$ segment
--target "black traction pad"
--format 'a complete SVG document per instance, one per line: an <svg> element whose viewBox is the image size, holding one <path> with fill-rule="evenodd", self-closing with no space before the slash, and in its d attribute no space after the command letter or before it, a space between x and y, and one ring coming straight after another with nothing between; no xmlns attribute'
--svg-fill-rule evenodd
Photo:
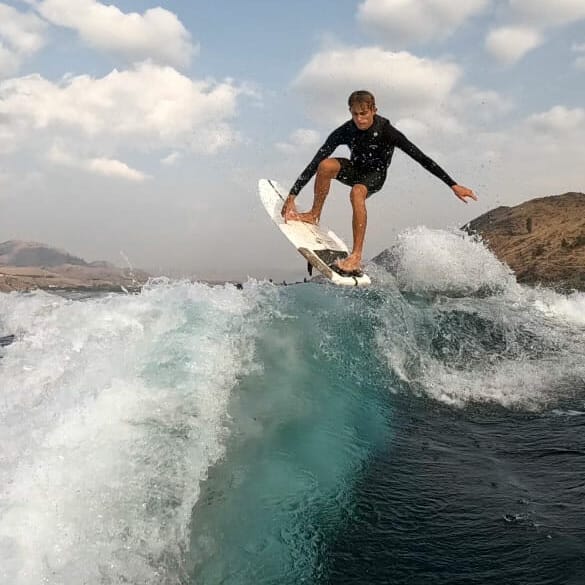
<svg viewBox="0 0 585 585"><path fill-rule="evenodd" d="M330 266L331 270L332 270L338 274L345 277L360 277L364 275L363 271L359 270L360 269L356 270L348 271L344 270L335 264L331 264Z"/></svg>

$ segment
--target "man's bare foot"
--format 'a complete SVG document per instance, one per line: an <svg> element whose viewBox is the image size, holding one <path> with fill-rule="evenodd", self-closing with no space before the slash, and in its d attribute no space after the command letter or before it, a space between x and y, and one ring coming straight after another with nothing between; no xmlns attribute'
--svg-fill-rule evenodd
<svg viewBox="0 0 585 585"><path fill-rule="evenodd" d="M336 262L337 267L346 272L352 272L361 270L361 258L350 255L346 258Z"/></svg>
<svg viewBox="0 0 585 585"><path fill-rule="evenodd" d="M319 217L309 211L309 212L300 213L296 212L291 216L286 218L295 221L300 221L314 225L319 223Z"/></svg>

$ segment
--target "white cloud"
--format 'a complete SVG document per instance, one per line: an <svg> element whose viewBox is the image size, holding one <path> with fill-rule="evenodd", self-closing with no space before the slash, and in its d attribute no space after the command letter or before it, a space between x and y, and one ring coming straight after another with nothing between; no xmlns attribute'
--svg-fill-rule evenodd
<svg viewBox="0 0 585 585"><path fill-rule="evenodd" d="M485 44L487 51L500 62L504 64L509 65L516 63L530 51L545 42L542 35L538 30L532 28L521 26L523 27L504 27L493 30L488 34Z"/></svg>
<svg viewBox="0 0 585 585"><path fill-rule="evenodd" d="M310 129L300 128L291 133L287 142L280 142L276 144L276 148L283 152L288 153L296 152L309 147L316 147L319 143L320 135L317 131Z"/></svg>
<svg viewBox="0 0 585 585"><path fill-rule="evenodd" d="M144 150L170 146L186 146L199 131L205 130L212 133L217 126L221 135L227 132L222 122L234 116L237 97L242 91L229 82L193 81L170 67L160 67L145 63L127 71L113 71L104 77L96 78L84 75L64 79L61 83L54 83L36 74L0 82L0 114L13 123L14 127L25 131L50 128L54 133L77 131L86 137L98 139L139 141Z"/></svg>
<svg viewBox="0 0 585 585"><path fill-rule="evenodd" d="M15 57L14 53L10 50L4 46L0 43L0 77L7 74L11 74L15 72L18 67L14 64Z"/></svg>
<svg viewBox="0 0 585 585"><path fill-rule="evenodd" d="M528 126L537 131L554 136L576 131L580 132L585 131L585 110L582 108L577 108L571 109L561 105L557 105L548 111L530 116L527 120Z"/></svg>
<svg viewBox="0 0 585 585"><path fill-rule="evenodd" d="M56 84L38 75L0 81L0 116L4 137L12 151L29 150L40 153L58 141L65 151L83 153L84 159L101 158L105 152L110 156L132 151L155 152L159 150L212 154L239 141L239 136L229 122L234 117L238 96L246 92L231 82L194 81L169 67L142 64L129 71L114 71L102 78L95 78L85 75L67 78ZM118 165L107 165L99 161L92 165L90 170L131 175Z"/></svg>
<svg viewBox="0 0 585 585"><path fill-rule="evenodd" d="M529 52L545 42L545 34L552 28L567 25L585 18L585 0L508 0L505 4L499 5L505 22L502 26L491 31L486 38L485 48L500 62L508 65L516 63Z"/></svg>
<svg viewBox="0 0 585 585"><path fill-rule="evenodd" d="M85 162L86 167L91 171L97 174L101 174L107 176L117 177L132 181L142 181L146 179L146 175L136 170L131 168L123 162L114 159L100 158L94 158Z"/></svg>
<svg viewBox="0 0 585 585"><path fill-rule="evenodd" d="M556 105L548 110L534 114L510 124L502 131L492 130L483 133L470 126L468 134L473 137L473 168L466 168L476 186L484 185L483 192L490 198L489 207L499 204L513 205L528 198L582 190L583 186L582 162L585 156L585 145L581 137L585 134L585 109ZM480 202L484 199L480 192Z"/></svg>
<svg viewBox="0 0 585 585"><path fill-rule="evenodd" d="M178 151L174 151L165 157L162 158L160 162L164 165L167 166L171 166L176 165L183 155Z"/></svg>
<svg viewBox="0 0 585 585"><path fill-rule="evenodd" d="M366 0L358 7L358 19L365 28L381 36L386 44L393 46L413 42L421 42L448 37L470 17L480 12L488 4L489 0Z"/></svg>
<svg viewBox="0 0 585 585"><path fill-rule="evenodd" d="M499 191L507 197L509 205L527 198L562 193L568 191L579 191L583 189L583 179L582 162L585 156L585 145L581 137L585 134L585 110L581 108L568 108L562 105L557 105L546 111L534 114L506 129L505 133L490 137L482 137L481 141L487 144L489 140L493 149L496 153L497 164L486 166L488 172L484 180L490 185L492 193Z"/></svg>
<svg viewBox="0 0 585 585"><path fill-rule="evenodd" d="M239 133L235 131L229 124L219 121L210 126L203 126L199 128L197 132L193 133L190 140L189 145L190 150L195 153L206 154L214 154L222 150L235 145L241 143L242 139Z"/></svg>
<svg viewBox="0 0 585 585"><path fill-rule="evenodd" d="M509 0L509 8L513 17L524 23L531 24L538 26L547 26L562 25L577 21L585 18L585 2L582 0Z"/></svg>
<svg viewBox="0 0 585 585"><path fill-rule="evenodd" d="M147 175L128 166L127 164L115 159L102 157L92 158L84 158L63 149L60 145L54 144L48 152L46 157L48 161L61 166L65 166L82 170L93 174L122 179L135 182L141 182L147 179Z"/></svg>
<svg viewBox="0 0 585 585"><path fill-rule="evenodd" d="M22 61L42 48L45 42L45 35L46 23L32 13L22 13L10 6L0 3L0 76L14 74L19 68Z"/></svg>
<svg viewBox="0 0 585 585"><path fill-rule="evenodd" d="M114 5L106 5L94 0L42 0L37 7L39 13L52 24L75 30L83 41L94 48L118 55L131 62L136 62L150 59L158 63L182 67L188 65L191 57L199 49L191 43L190 35L174 13L159 7L146 10L143 14L134 13L124 13Z"/></svg>
<svg viewBox="0 0 585 585"><path fill-rule="evenodd" d="M395 119L428 110L437 110L445 105L461 74L459 67L453 63L420 58L406 52L393 52L374 47L338 49L320 52L313 56L294 81L294 86L307 98L310 114L317 120L327 123L338 123L348 118L346 101L349 94L356 89L368 89L375 94L377 102L393 109L387 113Z"/></svg>

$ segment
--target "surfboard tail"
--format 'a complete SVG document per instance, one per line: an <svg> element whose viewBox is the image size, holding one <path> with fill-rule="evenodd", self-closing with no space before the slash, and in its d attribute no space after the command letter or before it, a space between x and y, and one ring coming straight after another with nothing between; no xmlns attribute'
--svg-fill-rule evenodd
<svg viewBox="0 0 585 585"><path fill-rule="evenodd" d="M336 270L332 266L335 260L348 257L346 252L330 250L311 250L307 248L301 247L297 250L306 258L309 265L315 268L322 274L336 284L350 286L363 286L371 284L370 278L362 272L353 274L347 274L340 270ZM322 259L324 258L328 260L329 264ZM309 271L310 276L313 271Z"/></svg>

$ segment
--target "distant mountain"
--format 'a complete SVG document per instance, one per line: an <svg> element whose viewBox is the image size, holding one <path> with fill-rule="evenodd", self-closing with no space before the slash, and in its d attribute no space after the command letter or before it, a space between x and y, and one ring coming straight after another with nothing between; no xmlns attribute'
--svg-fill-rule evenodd
<svg viewBox="0 0 585 585"><path fill-rule="evenodd" d="M104 261L88 262L65 251L51 247L41 243L12 240L0 243L0 291L62 288L73 289L119 290L123 287L129 289L139 288L150 276L145 271L122 269Z"/></svg>
<svg viewBox="0 0 585 585"><path fill-rule="evenodd" d="M84 266L89 265L84 260L59 249L51 248L41 243L15 240L0 243L0 265L7 265L25 267L48 267L59 266L65 264Z"/></svg>
<svg viewBox="0 0 585 585"><path fill-rule="evenodd" d="M519 282L530 284L540 284L557 288L585 290L585 193L569 192L564 194L533 199L513 207L499 207L484 214L465 225L463 229L471 233L479 234L496 256L514 271Z"/></svg>

